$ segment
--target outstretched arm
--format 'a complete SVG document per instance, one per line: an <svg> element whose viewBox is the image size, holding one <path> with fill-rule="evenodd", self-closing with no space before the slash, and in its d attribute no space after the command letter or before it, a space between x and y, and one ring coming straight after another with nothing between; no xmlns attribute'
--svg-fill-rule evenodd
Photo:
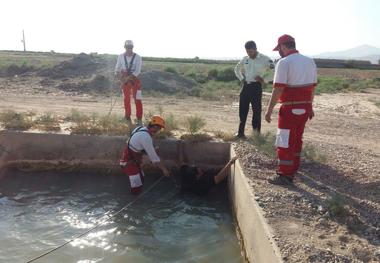
<svg viewBox="0 0 380 263"><path fill-rule="evenodd" d="M171 175L169 171L163 163L164 162L160 161L155 163L154 164L161 169L164 175L164 176L169 177Z"/></svg>
<svg viewBox="0 0 380 263"><path fill-rule="evenodd" d="M230 167L238 158L235 156L225 165L219 173L215 176L214 177L215 184L219 184L221 182L228 176L228 172L227 172Z"/></svg>
<svg viewBox="0 0 380 263"><path fill-rule="evenodd" d="M169 171L161 160L157 154L153 144L152 138L146 133L144 133L144 136L146 136L145 140L142 141L143 147L149 158L152 163L156 166L160 168L165 176L170 176L170 172Z"/></svg>

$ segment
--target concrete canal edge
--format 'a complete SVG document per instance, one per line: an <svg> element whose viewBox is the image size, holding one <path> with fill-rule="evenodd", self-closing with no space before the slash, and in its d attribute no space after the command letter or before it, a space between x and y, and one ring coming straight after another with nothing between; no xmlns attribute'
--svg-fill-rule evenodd
<svg viewBox="0 0 380 263"><path fill-rule="evenodd" d="M0 131L0 172L8 168L18 168L23 170L36 172L50 170L66 172L80 171L102 173L120 174L118 162L127 137L119 136L97 136L27 133L8 131ZM243 251L248 262L261 263L271 263L282 262L281 256L272 236L272 232L265 219L260 208L254 198L254 194L238 161L231 168L231 175L229 179L229 186L230 198L233 210L239 230ZM229 143L207 142L185 142L172 139L167 140L158 140L154 143L159 147L159 155L170 166L178 165L183 161L203 167L222 167L235 152Z"/></svg>
<svg viewBox="0 0 380 263"><path fill-rule="evenodd" d="M283 262L280 252L273 237L273 231L267 223L263 215L263 212L255 200L253 190L249 185L248 180L243 171L238 159L231 168L231 175L229 178L229 184L230 197L234 213L239 230L239 233L246 259L250 262L259 263L272 263ZM231 156L236 156L233 147L231 147Z"/></svg>
<svg viewBox="0 0 380 263"><path fill-rule="evenodd" d="M0 131L0 168L5 169L5 168L20 167L24 169L37 169L45 165L47 169L56 167L59 170L65 170L74 171L83 169L103 173L105 170L120 173L119 161L122 151L125 146L127 137L121 136L96 136L32 133L28 133L9 131ZM172 166L180 164L183 160L189 163L207 167L218 167L228 160L229 156L229 143L204 142L200 143L185 142L173 139L167 139L165 140L158 140L154 142L158 149L158 153L168 166Z"/></svg>

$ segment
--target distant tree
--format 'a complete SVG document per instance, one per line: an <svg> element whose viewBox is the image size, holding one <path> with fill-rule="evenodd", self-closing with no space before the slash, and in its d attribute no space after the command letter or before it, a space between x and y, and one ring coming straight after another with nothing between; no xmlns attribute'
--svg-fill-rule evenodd
<svg viewBox="0 0 380 263"><path fill-rule="evenodd" d="M345 63L345 67L348 68L355 68L355 61L353 60L346 60Z"/></svg>
<svg viewBox="0 0 380 263"><path fill-rule="evenodd" d="M175 74L178 74L177 70L173 67L166 67L164 70L164 71Z"/></svg>
<svg viewBox="0 0 380 263"><path fill-rule="evenodd" d="M214 68L215 69L210 69L208 72L208 78L211 79L217 79L218 75L218 70Z"/></svg>
<svg viewBox="0 0 380 263"><path fill-rule="evenodd" d="M236 80L236 75L235 77L234 69L232 68L228 68L218 71L217 80L220 81L231 81Z"/></svg>

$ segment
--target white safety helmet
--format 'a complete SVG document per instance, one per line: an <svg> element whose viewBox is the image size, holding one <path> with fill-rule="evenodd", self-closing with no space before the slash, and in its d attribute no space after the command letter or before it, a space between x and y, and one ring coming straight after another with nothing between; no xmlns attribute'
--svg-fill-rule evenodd
<svg viewBox="0 0 380 263"><path fill-rule="evenodd" d="M133 47L134 45L132 40L126 40L124 46L124 47L131 46Z"/></svg>

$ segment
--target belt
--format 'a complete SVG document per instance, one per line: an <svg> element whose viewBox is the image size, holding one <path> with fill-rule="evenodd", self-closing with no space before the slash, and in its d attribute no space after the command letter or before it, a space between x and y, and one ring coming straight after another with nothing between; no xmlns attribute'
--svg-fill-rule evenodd
<svg viewBox="0 0 380 263"><path fill-rule="evenodd" d="M280 104L285 105L290 105L305 104L310 104L313 102L311 101L286 101L288 102L283 102Z"/></svg>
<svg viewBox="0 0 380 263"><path fill-rule="evenodd" d="M246 82L246 84L250 84L261 83L256 81L252 81L250 82Z"/></svg>

